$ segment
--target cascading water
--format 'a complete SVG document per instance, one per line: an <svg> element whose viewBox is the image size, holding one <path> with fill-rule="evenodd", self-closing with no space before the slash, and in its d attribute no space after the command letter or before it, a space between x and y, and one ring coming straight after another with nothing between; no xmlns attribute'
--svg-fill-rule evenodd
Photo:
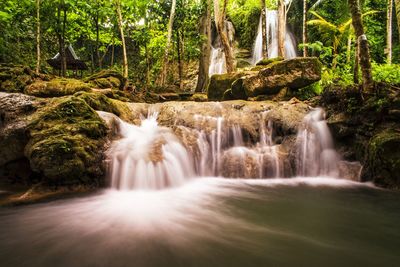
<svg viewBox="0 0 400 267"><path fill-rule="evenodd" d="M194 173L191 162L191 157L184 146L180 142L170 129L158 126L157 121L157 112L143 120L140 127L118 120L119 133L122 138L112 143L109 153L110 172L112 187L123 190L136 189L159 189L183 184L188 178L193 177Z"/></svg>
<svg viewBox="0 0 400 267"><path fill-rule="evenodd" d="M269 58L274 58L278 57L278 12L275 10L267 10L266 15L266 20L268 55ZM253 48L252 63L255 64L262 59L262 21L260 15L260 19L257 32L257 36ZM295 39L292 33L286 28L285 45L285 58L294 58L297 56L296 49L296 44Z"/></svg>
<svg viewBox="0 0 400 267"><path fill-rule="evenodd" d="M226 73L226 64L225 53L224 53L220 38L217 32L215 31L213 35L213 39L211 47L210 63L209 72L209 76L212 76L214 74L221 74ZM225 30L228 36L229 41L231 45L233 44L235 31L233 25L230 21L225 21Z"/></svg>
<svg viewBox="0 0 400 267"><path fill-rule="evenodd" d="M303 121L302 129L299 130L297 138L298 153L297 158L297 174L300 176L317 176L321 175L335 177L339 176L338 168L339 156L335 150L333 145L333 141L327 124L325 120L325 114L323 109L317 108L306 116Z"/></svg>
<svg viewBox="0 0 400 267"><path fill-rule="evenodd" d="M273 121L267 118L270 111L265 111L258 114L260 123L258 128L259 134L258 143L245 138L240 124L233 124L222 116L213 117L197 114L193 116L195 123L190 129L183 125L174 125L190 132L191 138L195 140L191 148L186 147L172 130L166 127L162 127L157 124L157 113L150 115L147 119L143 119L140 126L131 125L118 119L118 127L121 138L113 143L109 151L109 165L112 187L120 189L159 189L178 186L182 184L188 179L195 177L216 176L246 178L278 178L291 176L286 167L288 154L280 145L274 143L274 128ZM298 176L321 176L339 177L339 157L334 149L332 138L324 118L324 110L317 108L305 116L297 135L296 148L292 148L296 155L296 168Z"/></svg>

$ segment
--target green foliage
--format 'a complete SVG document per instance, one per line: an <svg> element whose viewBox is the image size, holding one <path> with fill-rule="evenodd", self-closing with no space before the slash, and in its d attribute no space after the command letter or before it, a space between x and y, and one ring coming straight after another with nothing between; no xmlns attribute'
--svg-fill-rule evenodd
<svg viewBox="0 0 400 267"><path fill-rule="evenodd" d="M384 82L386 83L400 85L400 65L396 64L389 65L387 64L381 64L373 63L372 68L373 66L373 76L375 81L380 82Z"/></svg>
<svg viewBox="0 0 400 267"><path fill-rule="evenodd" d="M260 11L260 1L232 1L228 13L229 17L232 21L236 31L236 36L239 40L239 47L251 50L255 39L256 38L259 21L261 9Z"/></svg>

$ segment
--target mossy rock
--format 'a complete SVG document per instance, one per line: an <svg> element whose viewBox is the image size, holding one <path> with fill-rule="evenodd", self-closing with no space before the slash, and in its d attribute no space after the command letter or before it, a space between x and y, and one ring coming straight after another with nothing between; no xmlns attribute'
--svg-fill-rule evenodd
<svg viewBox="0 0 400 267"><path fill-rule="evenodd" d="M272 63L282 61L285 59L281 57L277 57L275 58L270 58L264 59L264 58L257 62L256 65L257 66L266 66L271 64Z"/></svg>
<svg viewBox="0 0 400 267"><path fill-rule="evenodd" d="M85 184L98 184L102 183L103 171L102 166L103 154L100 152L104 149L105 139L107 132L107 128L105 123L93 109L82 99L73 96L71 97L56 99L50 104L38 112L28 126L29 141L25 148L25 156L29 159L32 170L42 175L45 182L58 185Z"/></svg>
<svg viewBox="0 0 400 267"><path fill-rule="evenodd" d="M211 101L219 101L223 99L224 94L226 90L231 89L232 83L236 80L240 78L246 74L243 72L235 72L237 73L218 74L214 74L210 79L209 86L208 84L207 92L208 100Z"/></svg>
<svg viewBox="0 0 400 267"><path fill-rule="evenodd" d="M103 111L115 114L125 120L129 120L131 116L131 112L128 106L124 102L114 99L109 98L104 94L97 92L80 92L73 95L78 98L84 100L89 106L95 110L99 111Z"/></svg>
<svg viewBox="0 0 400 267"><path fill-rule="evenodd" d="M37 81L28 86L25 90L26 94L35 96L40 97L58 97L62 96L71 95L81 91L91 91L90 85L79 80L73 79L62 78L58 78L48 81Z"/></svg>
<svg viewBox="0 0 400 267"><path fill-rule="evenodd" d="M29 67L21 65L7 64L0 64L0 90L3 91L12 93L19 92L23 92L26 86L32 83L37 76Z"/></svg>
<svg viewBox="0 0 400 267"><path fill-rule="evenodd" d="M197 93L196 93L192 95L189 100L191 101L198 102L207 102L208 100L207 94Z"/></svg>
<svg viewBox="0 0 400 267"><path fill-rule="evenodd" d="M251 65L248 61L243 59L241 59L237 60L237 62L236 67L239 68L246 68L251 66Z"/></svg>
<svg viewBox="0 0 400 267"><path fill-rule="evenodd" d="M368 146L367 172L367 176L380 186L399 189L400 187L400 131L393 128L389 128L377 134L371 139Z"/></svg>
<svg viewBox="0 0 400 267"><path fill-rule="evenodd" d="M103 70L90 76L84 79L84 81L89 83L94 87L101 89L106 89L111 88L118 89L122 90L125 86L127 80L118 72L113 70Z"/></svg>

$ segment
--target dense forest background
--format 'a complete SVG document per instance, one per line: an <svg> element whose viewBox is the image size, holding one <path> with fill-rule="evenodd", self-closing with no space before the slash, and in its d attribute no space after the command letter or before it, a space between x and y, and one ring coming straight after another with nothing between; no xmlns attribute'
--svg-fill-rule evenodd
<svg viewBox="0 0 400 267"><path fill-rule="evenodd" d="M176 84L183 75L187 80L198 76L198 62L205 36L201 34L200 22L211 1L203 0L151 0L62 0L58 1L42 0L5 0L0 2L0 62L23 64L39 69L43 73L50 73L51 69L45 60L53 57L59 50L60 40L73 46L78 56L89 65L89 74L105 68L122 71L124 54L122 46L125 41L128 64L128 74L131 82L139 87L154 87L162 69L168 37L168 25L170 21L172 5L176 4L171 36L171 49L167 55L170 66L166 84ZM353 82L353 68L355 45L355 39L351 24L351 14L346 0L314 0L306 1L307 11L307 44L302 44L303 1L295 0L291 3L287 18L288 26L295 36L300 56L305 46L310 55L318 56L325 66L321 83L323 85L335 82L344 84ZM365 0L361 2L365 30L369 42L375 80L400 83L400 77L397 65L400 61L400 45L398 23L395 12L399 10L399 1L377 0ZM226 7L226 17L235 27L236 48L251 51L255 40L261 9L260 0L229 0ZM392 58L388 63L388 3L392 4L391 28ZM276 1L268 0L266 8L276 8ZM118 20L120 11L124 40L122 40ZM37 47L40 43L40 58L38 67ZM192 89L194 85L183 85L184 89Z"/></svg>

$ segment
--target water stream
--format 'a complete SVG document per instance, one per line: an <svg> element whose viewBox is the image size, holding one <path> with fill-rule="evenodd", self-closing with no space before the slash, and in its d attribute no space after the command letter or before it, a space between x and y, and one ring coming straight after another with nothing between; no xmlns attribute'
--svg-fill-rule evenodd
<svg viewBox="0 0 400 267"><path fill-rule="evenodd" d="M129 124L121 120L117 121L119 138L112 143L108 153L109 170L111 182L110 188L92 195L15 208L0 208L0 261L2 267L93 266L183 266L233 266L396 266L400 260L400 236L399 193L382 190L370 185L337 178L338 159L321 109L315 109L305 117L294 144L298 177L284 178L284 154L275 137L274 121L267 120L268 111L258 114L260 123L260 140L248 140L240 125L227 125L225 117L208 117L197 113L195 126L190 131L193 135L193 148L186 147L172 128L157 125L157 113L152 113L138 125ZM211 129L204 129L204 123L211 124Z"/></svg>

